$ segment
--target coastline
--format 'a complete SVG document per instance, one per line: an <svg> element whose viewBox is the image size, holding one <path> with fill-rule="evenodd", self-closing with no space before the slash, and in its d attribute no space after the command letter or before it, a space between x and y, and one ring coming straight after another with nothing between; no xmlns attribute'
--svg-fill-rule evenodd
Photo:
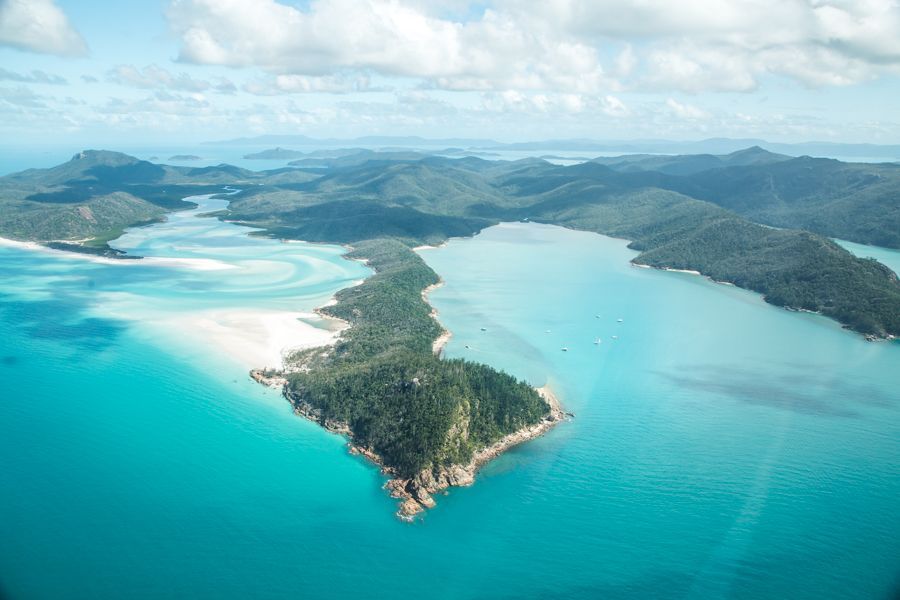
<svg viewBox="0 0 900 600"><path fill-rule="evenodd" d="M323 418L321 412L287 387L287 381L280 371L267 371L255 369L250 372L251 378L263 385L276 388L280 387L284 396L292 405L294 413L316 423L329 432L345 436L350 454L363 456L380 468L381 472L389 478L383 487L388 491L390 496L400 501L396 516L404 521L411 522L419 514L436 505L433 495L452 487L465 487L473 484L478 470L487 463L514 447L543 435L562 421L575 416L564 411L555 392L547 385L535 389L549 406L548 413L538 422L508 434L492 444L474 452L471 461L464 465L457 464L423 470L410 478L400 478L394 469L385 465L381 457L370 449L356 444L348 424L341 421Z"/></svg>
<svg viewBox="0 0 900 600"><path fill-rule="evenodd" d="M347 325L334 318L335 323L328 323L329 327L321 327L309 322L313 320L332 321L331 317L311 312L286 312L274 310L262 310L251 308L224 309L204 311L164 320L166 327L182 331L191 330L246 369L256 368L262 365L264 370L274 369L280 372L285 368L285 356L297 351L318 347L332 346Z"/></svg>
<svg viewBox="0 0 900 600"><path fill-rule="evenodd" d="M66 250L52 248L37 242L21 241L0 237L0 248L5 247L23 250L49 253L59 257L74 260L80 260L109 265L148 265L166 267L178 267L209 271L233 269L237 267L216 259L200 258L135 257L131 260L126 260Z"/></svg>
<svg viewBox="0 0 900 600"><path fill-rule="evenodd" d="M349 424L338 420L324 418L320 410L311 405L300 395L292 391L285 376L289 372L283 365L280 369L256 368L249 370L249 376L256 382L272 388L281 388L282 394L291 405L295 414L314 422L328 431L346 437L350 454L363 456L377 466L390 479L383 485L391 497L400 501L396 516L405 521L413 521L418 514L436 505L433 495L454 486L468 486L473 484L478 470L484 465L513 447L541 436L563 420L575 416L564 411L557 396L548 384L535 389L548 406L548 412L537 423L526 426L503 437L490 445L475 451L469 463L425 469L409 479L400 477L394 469L386 465L381 457L371 449L355 443ZM320 346L325 348L335 343L343 331L351 325L345 321L322 313L322 309L337 303L337 297L332 297L331 301L313 310L316 314L340 323L340 327L328 341ZM439 356L452 336L452 332L442 327L442 334L435 339L432 346L434 354ZM437 310L428 303L427 295L445 284L442 278L437 283L425 287L421 292L422 299L431 307L431 317L440 324ZM314 345L306 348L319 347Z"/></svg>
<svg viewBox="0 0 900 600"><path fill-rule="evenodd" d="M423 301L431 307L430 315L441 327L442 333L433 341L432 348L432 352L437 356L441 356L444 348L452 337L452 333L440 323L438 310L428 302L428 294L433 291L443 286L445 283L443 279L439 279L437 283L428 286L422 290L421 294Z"/></svg>
<svg viewBox="0 0 900 600"><path fill-rule="evenodd" d="M562 409L558 398L548 384L535 389L547 406L547 411L537 422L525 426L504 436L487 446L474 451L468 463L426 468L411 477L403 477L393 468L385 464L381 456L373 450L356 442L349 423L335 419L325 418L321 410L312 405L299 393L291 389L287 376L291 371L290 366L280 369L256 368L249 371L249 376L259 384L281 389L282 394L291 405L295 414L314 422L328 431L346 437L349 454L363 456L378 467L388 478L384 486L391 496L400 502L395 516L405 521L413 521L418 514L436 505L433 495L454 486L468 486L473 484L478 470L484 465L513 447L541 436L562 421L573 416ZM437 282L421 289L421 299L430 307L430 315L440 326L438 310L427 301L429 293L445 284L444 280L440 278ZM439 357L453 334L441 325L442 333L433 341L432 352ZM336 319L344 326L323 348L335 342L350 324ZM338 300L335 296L326 304L314 310L316 314L322 315L322 309L335 304ZM416 249L436 248L433 246L420 246ZM354 249L351 245L343 245L350 251ZM344 255L349 260L359 260Z"/></svg>

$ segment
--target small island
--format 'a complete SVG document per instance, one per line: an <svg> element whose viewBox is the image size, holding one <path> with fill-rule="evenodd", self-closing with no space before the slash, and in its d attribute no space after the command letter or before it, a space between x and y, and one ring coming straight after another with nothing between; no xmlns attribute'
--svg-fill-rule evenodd
<svg viewBox="0 0 900 600"><path fill-rule="evenodd" d="M391 239L360 243L347 257L365 261L376 273L361 284L338 292L335 303L318 310L321 315L343 321L346 326L334 345L303 350L287 356L283 370L252 370L251 377L265 385L280 386L296 413L349 438L351 451L375 462L390 479L386 485L391 495L401 501L397 516L408 520L435 503L432 495L449 487L471 485L479 467L511 447L541 435L566 417L553 393L546 387L539 390L491 367L460 359L441 359L435 341L446 335L423 296L423 290L437 283L439 277L407 246Z"/></svg>
<svg viewBox="0 0 900 600"><path fill-rule="evenodd" d="M300 158L307 156L304 152L278 147L277 148L264 150L259 152L247 154L242 157L245 159L258 160L288 160Z"/></svg>
<svg viewBox="0 0 900 600"><path fill-rule="evenodd" d="M202 157L196 155L184 154L174 155L169 157L169 160L178 161L195 161L202 160Z"/></svg>

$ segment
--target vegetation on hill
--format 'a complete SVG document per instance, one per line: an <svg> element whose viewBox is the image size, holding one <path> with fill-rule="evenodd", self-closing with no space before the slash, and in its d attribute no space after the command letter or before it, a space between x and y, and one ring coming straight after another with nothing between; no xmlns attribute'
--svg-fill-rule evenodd
<svg viewBox="0 0 900 600"><path fill-rule="evenodd" d="M471 234L502 220L529 219L626 238L641 252L634 262L655 267L689 269L763 294L768 302L789 308L816 311L872 336L900 335L900 286L894 273L873 260L859 259L824 237L793 227L802 221L811 229L860 241L893 243L900 204L895 191L899 168L780 157L755 149L725 157L647 157L561 167L536 158L513 162L381 154L364 161L354 154L338 158L326 172L289 168L258 173L230 166L194 168L157 165L116 153L86 152L53 169L32 170L0 178L0 235L33 240L95 238L99 245L126 226L161 217L165 212L189 206L181 197L233 185L242 189L219 216L264 229L262 235L354 245L350 258L365 259L376 273L357 287L343 290L324 312L352 323L333 348L308 350L291 357L297 368L288 376L287 396L323 423L345 423L358 446L376 454L400 478L411 478L470 461L474 452L551 414L549 405L529 385L481 364L435 357L431 346L441 331L421 293L439 278L410 248ZM748 217L787 228L777 229L751 221Z"/></svg>
<svg viewBox="0 0 900 600"><path fill-rule="evenodd" d="M158 165L116 152L88 150L75 155L70 161L48 169L31 169L0 178L0 236L22 240L47 241L56 240L113 239L125 228L161 218L166 212L194 207L182 199L188 196L222 191L224 185L265 182L294 183L308 180L312 175L295 170L258 173L226 165L199 168Z"/></svg>
<svg viewBox="0 0 900 600"><path fill-rule="evenodd" d="M334 420L348 424L356 444L375 452L401 478L413 477L421 471L470 462L472 453L527 425L534 424L548 414L549 407L532 387L490 367L462 360L442 360L432 353L432 344L441 331L422 295L422 289L439 281L437 275L406 245L387 238L359 243L350 257L367 260L376 273L362 284L339 292L336 304L322 311L351 323L335 347L326 353L313 349L292 358L307 367L289 375L289 390L317 411L322 421Z"/></svg>
<svg viewBox="0 0 900 600"><path fill-rule="evenodd" d="M718 168L684 177L655 172L621 172L594 162L564 168L536 159L506 163L471 158L455 160L432 157L418 161L374 162L356 167L337 169L321 178L291 187L258 188L234 200L230 209L232 217L266 229L274 235L310 240L352 242L379 237L396 237L408 243L434 243L448 236L468 235L501 220L530 219L627 238L643 253L635 261L658 267L690 269L761 293L774 305L819 312L869 336L900 335L896 315L900 313L900 294L895 276L887 269L855 257L828 240L798 229L777 230L751 221L722 206L687 195L702 181L713 181L734 170L799 168L813 159L784 160L779 156L752 149L725 158L750 166ZM871 214L867 207L856 221L845 219L847 227L867 227ZM897 210L900 201L885 199L884 214Z"/></svg>

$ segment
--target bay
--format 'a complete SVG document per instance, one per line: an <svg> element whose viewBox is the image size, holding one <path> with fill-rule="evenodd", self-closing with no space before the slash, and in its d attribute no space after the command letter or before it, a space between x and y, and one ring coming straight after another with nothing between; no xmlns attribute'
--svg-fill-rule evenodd
<svg viewBox="0 0 900 600"><path fill-rule="evenodd" d="M0 247L0 373L3 379L0 427L0 591L9 598L73 598L382 597L401 593L440 598L516 597L831 598L884 597L896 586L900 441L897 344L869 343L816 315L791 313L766 305L756 295L694 276L632 268L624 241L542 225L505 224L421 254L447 282L430 297L454 335L445 352L501 367L538 385L550 382L576 417L540 439L519 447L485 467L472 488L451 490L424 519L409 526L393 517L395 504L380 488L384 478L369 463L348 454L343 440L292 414L284 399L247 379L245 361L204 338L183 319L184 329L163 326L174 318L221 310L309 311L369 272L364 266L342 259L343 248L246 237L246 229L199 216L222 205L203 200L201 210L175 215L166 223L131 231L115 244L135 254L192 263L115 265L47 252Z"/></svg>

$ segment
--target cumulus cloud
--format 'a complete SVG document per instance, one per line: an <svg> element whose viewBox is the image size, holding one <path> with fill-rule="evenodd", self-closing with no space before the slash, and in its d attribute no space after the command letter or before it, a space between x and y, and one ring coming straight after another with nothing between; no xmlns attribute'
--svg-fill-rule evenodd
<svg viewBox="0 0 900 600"><path fill-rule="evenodd" d="M18 107L35 108L43 108L46 106L42 97L36 94L28 88L23 86L19 86L14 88L0 87L0 102Z"/></svg>
<svg viewBox="0 0 900 600"><path fill-rule="evenodd" d="M61 56L81 56L87 54L87 46L83 38L74 28L63 11L51 0L0 0L0 45L10 46L22 50Z"/></svg>
<svg viewBox="0 0 900 600"><path fill-rule="evenodd" d="M760 78L770 74L786 76L809 86L844 85L862 82L885 73L900 73L900 4L893 0L705 0L622 2L610 0L549 0L536 4L510 0L520 11L532 7L536 16L583 42L601 45L617 42L636 45L637 62L643 67L630 83L632 87L692 91L751 91L759 85Z"/></svg>
<svg viewBox="0 0 900 600"><path fill-rule="evenodd" d="M309 76L290 74L283 74L267 79L258 80L245 84L242 89L251 94L262 96L272 96L285 94L308 93L331 93L340 94L379 90L383 88L372 88L370 78L362 74L354 76L340 75L318 76Z"/></svg>
<svg viewBox="0 0 900 600"><path fill-rule="evenodd" d="M270 0L172 0L166 15L181 44L179 58L192 63L259 67L274 74L307 77L295 80L299 88L329 88L327 77L355 72L415 78L436 89L502 92L506 90L591 94L628 90L753 91L769 74L788 77L809 86L844 85L869 80L882 74L900 72L900 5L894 0L705 0L622 2L618 0L496 0L483 10L475 10L468 2L409 0L314 0L304 9Z"/></svg>
<svg viewBox="0 0 900 600"><path fill-rule="evenodd" d="M234 0L224 3L214 0L174 0L169 7L166 18L181 40L180 59L187 62L236 66L257 66L274 73L314 76L325 76L347 71L374 72L389 76L412 77L428 81L434 87L459 90L531 89L566 87L576 91L596 86L604 77L594 48L576 41L561 39L540 27L523 27L511 14L487 9L479 19L459 22L433 16L417 5L389 0L313 0L307 11L270 0Z"/></svg>
<svg viewBox="0 0 900 600"><path fill-rule="evenodd" d="M13 81L21 83L33 83L59 85L63 85L67 83L66 79L58 75L50 74L40 70L33 70L29 73L21 73L10 71L0 67L0 80Z"/></svg>
<svg viewBox="0 0 900 600"><path fill-rule="evenodd" d="M155 65L150 65L141 69L135 67L131 65L119 65L107 72L107 80L114 83L145 89L152 89L188 92L202 92L210 90L228 94L236 92L237 88L229 79L219 77L213 81L194 78L185 73L172 74L167 70Z"/></svg>
<svg viewBox="0 0 900 600"><path fill-rule="evenodd" d="M690 120L694 121L707 119L711 117L710 113L694 105L679 102L672 98L668 98L666 102L666 106L670 114L682 120Z"/></svg>

